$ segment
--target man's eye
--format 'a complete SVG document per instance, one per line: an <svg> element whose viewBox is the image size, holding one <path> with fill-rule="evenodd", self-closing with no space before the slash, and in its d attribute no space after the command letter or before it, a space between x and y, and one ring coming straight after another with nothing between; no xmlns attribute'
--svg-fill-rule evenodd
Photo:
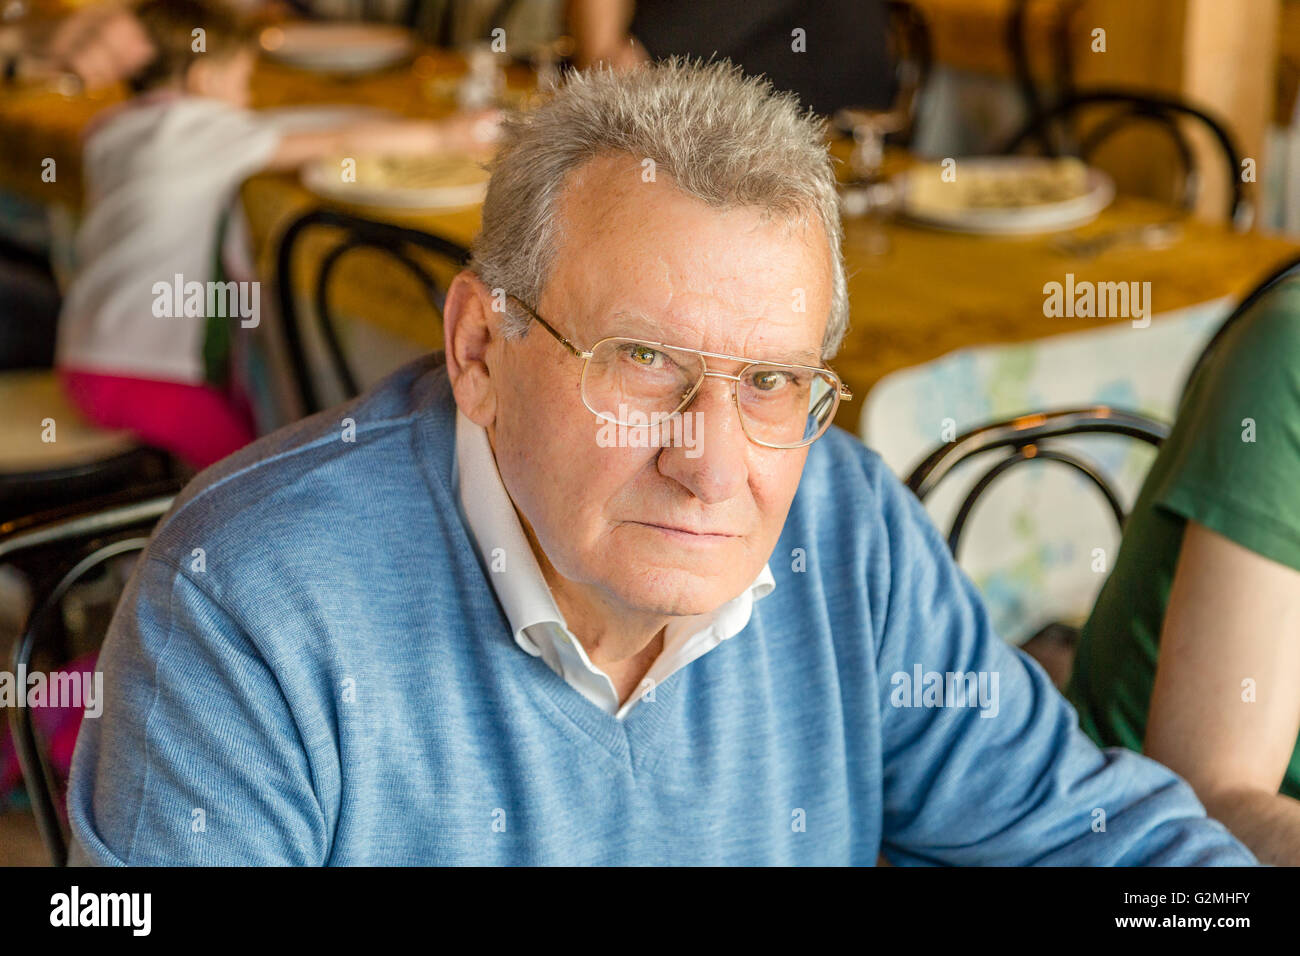
<svg viewBox="0 0 1300 956"><path fill-rule="evenodd" d="M791 383L789 373L773 370L766 370L754 373L751 377L751 385L760 391L767 392L776 391Z"/></svg>
<svg viewBox="0 0 1300 956"><path fill-rule="evenodd" d="M625 353L632 362L643 367L652 368L661 355L658 351L647 346L636 344L625 345Z"/></svg>

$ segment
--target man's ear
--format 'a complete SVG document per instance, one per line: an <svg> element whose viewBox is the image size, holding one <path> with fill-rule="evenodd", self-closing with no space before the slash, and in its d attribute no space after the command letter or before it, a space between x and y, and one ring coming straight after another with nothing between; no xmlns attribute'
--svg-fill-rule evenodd
<svg viewBox="0 0 1300 956"><path fill-rule="evenodd" d="M485 428L489 427L495 416L495 384L492 379L490 349L500 341L499 314L493 311L494 296L473 272L465 269L455 277L449 287L444 307L444 346L447 369L458 407L471 420Z"/></svg>

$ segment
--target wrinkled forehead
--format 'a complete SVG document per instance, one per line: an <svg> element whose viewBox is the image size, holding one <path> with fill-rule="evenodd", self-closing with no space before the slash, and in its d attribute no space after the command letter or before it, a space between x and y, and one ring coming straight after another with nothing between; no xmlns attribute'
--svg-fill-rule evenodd
<svg viewBox="0 0 1300 956"><path fill-rule="evenodd" d="M817 365L831 301L832 264L826 232L815 216L789 216L757 206L717 206L688 195L660 170L647 176L648 168L630 155L612 155L591 160L568 177L556 203L557 244L542 299L548 309L581 318L582 326L569 329L589 342L607 335L628 335L729 354Z"/></svg>

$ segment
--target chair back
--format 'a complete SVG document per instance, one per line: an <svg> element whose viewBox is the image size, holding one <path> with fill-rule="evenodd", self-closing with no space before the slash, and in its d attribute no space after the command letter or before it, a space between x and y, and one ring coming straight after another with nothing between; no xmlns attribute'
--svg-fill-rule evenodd
<svg viewBox="0 0 1300 956"><path fill-rule="evenodd" d="M25 564L41 563L48 571L35 583L33 607L12 655L11 674L32 674L32 665L44 661L66 661L69 654L62 604L70 589L114 558L143 551L158 520L169 510L178 489L175 483L168 482L102 500L89 506L38 515L19 522L0 535L0 564L26 559ZM11 733L38 830L54 866L66 865L69 836L65 805L66 781L60 780L44 742L40 740L29 706L16 706L8 709ZM45 560L33 562L38 554Z"/></svg>
<svg viewBox="0 0 1300 956"><path fill-rule="evenodd" d="M1182 128L1181 121L1190 119L1205 128L1212 136L1223 158L1229 200L1228 219L1239 229L1248 228L1253 218L1253 207L1245 196L1240 177L1240 155L1232 138L1223 125L1208 113L1164 93L1115 88L1070 93L1053 105L1039 111L1003 145L1000 151L1005 154L1018 153L1029 141L1040 143L1048 155L1055 155L1062 151L1057 142L1067 143L1063 151L1086 160L1112 135L1131 124L1140 123L1155 127L1166 133L1177 151L1183 171L1181 206L1190 212L1195 206L1201 182L1194 151ZM1070 130L1082 112L1096 108L1109 110L1080 140L1073 136Z"/></svg>
<svg viewBox="0 0 1300 956"><path fill-rule="evenodd" d="M1121 529L1125 518L1124 510L1111 482L1097 465L1075 452L1052 447L1050 442L1061 437L1090 434L1108 434L1125 436L1158 447L1168 434L1168 426L1137 414L1105 406L1059 410L1020 416L1010 420L980 426L935 449L911 473L905 484L923 501L961 463L977 455L1005 448L1007 454L989 468L975 483L962 501L948 533L948 544L953 556L957 556L962 533L978 500L998 478L1022 463L1033 460L1056 461L1079 473L1100 491Z"/></svg>
<svg viewBox="0 0 1300 956"><path fill-rule="evenodd" d="M330 302L331 276L346 254L357 249L372 249L386 254L417 279L437 320L441 322L446 291L420 260L419 251L447 261L458 269L469 261L469 252L461 245L436 235L335 210L317 209L298 218L285 231L279 242L276 271L278 300L288 355L304 413L309 415L325 408L310 369L293 280L295 255L307 234L318 229L342 230L341 238L318 264L314 282L314 313L330 369L347 398L355 397L360 391L354 371L343 352Z"/></svg>
<svg viewBox="0 0 1300 956"><path fill-rule="evenodd" d="M1014 0L1007 22L1007 45L1012 61L1013 75L1029 116L1036 116L1044 111L1045 98L1034 77L1029 50L1029 25L1039 10L1031 11L1031 7L1038 7L1053 17L1048 41L1051 47L1052 97L1058 100L1068 98L1073 92L1073 53L1071 45L1071 29L1074 16L1083 4L1083 0L1051 0L1045 5L1035 0ZM1046 139L1050 131L1042 130L1040 140L1046 153L1052 154L1055 146Z"/></svg>

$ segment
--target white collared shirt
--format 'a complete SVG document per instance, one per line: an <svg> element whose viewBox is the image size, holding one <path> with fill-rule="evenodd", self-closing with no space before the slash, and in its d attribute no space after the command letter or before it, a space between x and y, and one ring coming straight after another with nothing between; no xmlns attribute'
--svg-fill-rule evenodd
<svg viewBox="0 0 1300 956"><path fill-rule="evenodd" d="M580 641L572 634L555 602L499 474L486 431L458 410L455 447L454 492L474 543L490 572L489 576L520 648L543 661L584 697L620 720L642 699L652 700L653 687L745 628L751 618L753 603L773 590L776 582L767 564L746 591L711 613L673 619L665 629L663 647L638 689L621 706L611 678L592 663Z"/></svg>

